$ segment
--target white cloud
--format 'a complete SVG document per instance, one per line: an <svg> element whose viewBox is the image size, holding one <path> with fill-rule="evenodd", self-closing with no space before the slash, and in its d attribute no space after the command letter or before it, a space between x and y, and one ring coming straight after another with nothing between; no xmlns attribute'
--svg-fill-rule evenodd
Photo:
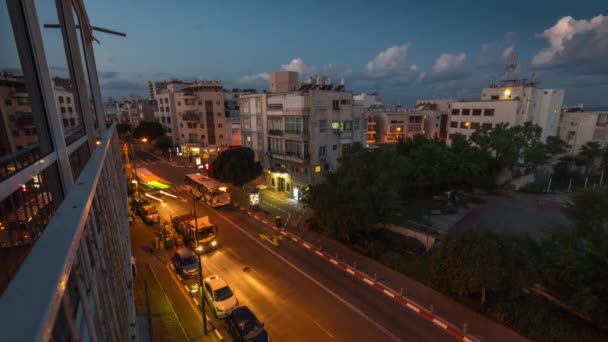
<svg viewBox="0 0 608 342"><path fill-rule="evenodd" d="M237 85L244 86L259 86L263 84L267 84L267 82L269 78L269 74L267 73L256 73L258 74L244 76L235 82Z"/></svg>
<svg viewBox="0 0 608 342"><path fill-rule="evenodd" d="M542 50L533 57L532 64L537 67L545 68L556 67L572 67L571 70L578 71L608 71L608 16L599 15L587 20L583 19L579 20L573 18L569 16L563 17L557 21L555 25L545 30L536 36L545 39L550 46Z"/></svg>
<svg viewBox="0 0 608 342"><path fill-rule="evenodd" d="M504 59L507 59L511 53L515 51L515 49L514 45L511 45L504 49L502 56Z"/></svg>
<svg viewBox="0 0 608 342"><path fill-rule="evenodd" d="M399 74L403 74L409 71L417 71L418 67L415 65L408 65L407 56L409 46L408 42L401 45L391 47L381 52L372 60L366 65L366 72L373 78L385 78Z"/></svg>
<svg viewBox="0 0 608 342"><path fill-rule="evenodd" d="M300 73L300 75L302 75L310 71L310 67L305 64L303 60L303 59L298 57L293 59L287 64L282 65L282 70L289 71L294 71Z"/></svg>
<svg viewBox="0 0 608 342"><path fill-rule="evenodd" d="M433 70L436 74L451 74L457 72L461 72L465 65L466 57L465 53L456 54L444 53L439 56L434 65Z"/></svg>

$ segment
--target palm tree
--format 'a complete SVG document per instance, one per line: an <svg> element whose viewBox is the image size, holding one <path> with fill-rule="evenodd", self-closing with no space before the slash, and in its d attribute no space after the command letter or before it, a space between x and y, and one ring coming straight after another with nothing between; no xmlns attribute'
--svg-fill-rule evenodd
<svg viewBox="0 0 608 342"><path fill-rule="evenodd" d="M596 159L602 156L603 152L601 145L597 142L591 141L581 146L578 156L585 165L585 175L587 176Z"/></svg>

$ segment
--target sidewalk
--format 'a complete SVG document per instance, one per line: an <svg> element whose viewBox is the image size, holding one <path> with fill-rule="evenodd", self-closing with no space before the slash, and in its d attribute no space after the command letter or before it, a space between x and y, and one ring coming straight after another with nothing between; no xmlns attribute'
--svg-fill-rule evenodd
<svg viewBox="0 0 608 342"><path fill-rule="evenodd" d="M403 293L403 297L423 308L429 313L463 330L468 335L482 341L526 341L526 339L510 329L501 325L455 301L443 294L403 274L393 270L377 262L358 253L338 242L323 235L303 229L300 223L297 228L290 225L286 227L287 232L293 234L325 254L329 255L378 283L392 290L396 293ZM250 209L248 201L244 201L246 194L240 193L240 189L234 189L233 196L234 203L245 209ZM255 212L270 221L274 222L272 213ZM310 257L316 257L312 252Z"/></svg>

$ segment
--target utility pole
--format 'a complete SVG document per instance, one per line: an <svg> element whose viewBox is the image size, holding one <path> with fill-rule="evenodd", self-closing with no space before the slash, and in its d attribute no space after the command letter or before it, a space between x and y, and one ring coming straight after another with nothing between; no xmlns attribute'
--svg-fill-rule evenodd
<svg viewBox="0 0 608 342"><path fill-rule="evenodd" d="M203 195L197 197L190 189L190 193L193 199L193 206L195 226L195 231L196 249L198 257L199 269L199 289L201 296L201 309L203 320L203 326L204 336L208 335L207 326L207 319L205 309L205 301L203 289L203 279L202 260L201 255L202 249L199 245L199 236L196 206L196 202L201 199Z"/></svg>

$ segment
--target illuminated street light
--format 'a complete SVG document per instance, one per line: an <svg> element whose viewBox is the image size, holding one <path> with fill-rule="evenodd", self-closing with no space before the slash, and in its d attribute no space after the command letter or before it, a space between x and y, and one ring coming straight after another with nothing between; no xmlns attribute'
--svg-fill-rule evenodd
<svg viewBox="0 0 608 342"><path fill-rule="evenodd" d="M147 138L143 138L140 140L144 143L145 143L149 140Z"/></svg>

